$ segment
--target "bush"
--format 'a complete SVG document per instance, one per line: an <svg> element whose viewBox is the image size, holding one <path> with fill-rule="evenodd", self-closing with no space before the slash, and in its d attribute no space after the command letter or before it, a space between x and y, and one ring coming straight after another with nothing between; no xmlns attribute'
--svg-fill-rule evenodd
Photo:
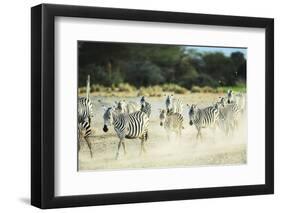
<svg viewBox="0 0 281 213"><path fill-rule="evenodd" d="M201 88L197 86L193 86L191 89L191 92L194 93L200 93L201 92Z"/></svg>
<svg viewBox="0 0 281 213"><path fill-rule="evenodd" d="M177 94L184 94L188 91L187 89L176 84L164 84L162 87L163 91L166 92L173 92Z"/></svg>
<svg viewBox="0 0 281 213"><path fill-rule="evenodd" d="M227 91L227 89L223 87L219 87L217 88L216 89L216 93L226 93Z"/></svg>
<svg viewBox="0 0 281 213"><path fill-rule="evenodd" d="M102 85L97 84L93 84L92 86L91 84L91 90L89 91L94 92L110 92L113 90L109 87L106 87Z"/></svg>
<svg viewBox="0 0 281 213"><path fill-rule="evenodd" d="M86 93L86 87L80 87L78 90L78 92L79 94Z"/></svg>
<svg viewBox="0 0 281 213"><path fill-rule="evenodd" d="M204 93L215 93L216 91L214 88L207 86L203 87L202 86L201 91Z"/></svg>
<svg viewBox="0 0 281 213"><path fill-rule="evenodd" d="M133 86L127 83L121 83L119 84L118 85L118 90L121 92L132 92L136 91L136 88Z"/></svg>
<svg viewBox="0 0 281 213"><path fill-rule="evenodd" d="M148 87L141 87L139 91L138 96L145 96L156 97L160 97L162 95L163 91L162 87L158 86L150 86Z"/></svg>

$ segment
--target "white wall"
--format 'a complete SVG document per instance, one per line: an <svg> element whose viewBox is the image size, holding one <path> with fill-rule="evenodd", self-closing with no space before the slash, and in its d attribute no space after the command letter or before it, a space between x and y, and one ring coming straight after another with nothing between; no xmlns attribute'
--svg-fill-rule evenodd
<svg viewBox="0 0 281 213"><path fill-rule="evenodd" d="M40 211L33 207L29 206L30 186L30 7L42 2L36 0L22 1L1 1L1 26L1 39L0 52L1 56L0 65L1 75L0 79L1 95L1 143L0 156L1 160L0 191L0 206L1 212L8 212L16 210L23 212L35 212ZM276 84L275 107L276 111L275 116L276 135L275 140L275 169L276 173L275 178L275 195L228 198L198 200L141 204L79 208L52 210L58 212L72 212L76 211L85 212L95 211L104 212L143 212L155 211L170 212L174 211L181 212L224 212L232 213L252 211L263 212L267 211L271 212L281 207L280 203L281 183L280 179L281 173L280 164L281 158L281 154L279 142L281 138L280 130L281 124L277 118L280 118L281 99L278 93L281 87L277 85L281 79L280 72L276 72L275 80ZM281 33L281 18L280 7L277 1L254 1L236 0L232 1L220 0L205 1L201 0L190 1L186 0L158 1L152 1L140 0L136 1L128 0L119 1L109 0L105 1L83 0L78 1L70 0L65 0L51 1L45 0L44 3L77 4L99 6L162 10L202 13L236 15L267 17L271 17L275 18L275 71L280 70L281 66L279 59L281 52L281 47L280 43Z"/></svg>

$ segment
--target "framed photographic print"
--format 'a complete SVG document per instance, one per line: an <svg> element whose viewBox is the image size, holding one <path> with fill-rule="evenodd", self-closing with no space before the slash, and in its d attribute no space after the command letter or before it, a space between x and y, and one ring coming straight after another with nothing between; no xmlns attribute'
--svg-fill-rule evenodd
<svg viewBox="0 0 281 213"><path fill-rule="evenodd" d="M43 4L31 8L31 91L32 100L31 179L31 204L41 208L52 208L97 205L146 202L266 194L273 194L274 188L274 20L269 18L244 17L170 12Z"/></svg>

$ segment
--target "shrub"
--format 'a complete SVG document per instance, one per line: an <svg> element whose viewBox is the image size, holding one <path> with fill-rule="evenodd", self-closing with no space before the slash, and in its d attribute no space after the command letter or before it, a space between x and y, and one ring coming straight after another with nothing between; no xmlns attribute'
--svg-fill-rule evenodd
<svg viewBox="0 0 281 213"><path fill-rule="evenodd" d="M120 83L119 85L118 83L118 88L120 92L132 92L136 91L136 88L133 86L127 83Z"/></svg>
<svg viewBox="0 0 281 213"><path fill-rule="evenodd" d="M158 86L151 86L147 87L141 87L139 90L138 95L141 96L160 97L162 93L163 92L162 87Z"/></svg>
<svg viewBox="0 0 281 213"><path fill-rule="evenodd" d="M216 88L216 93L226 93L227 89L223 87L220 87Z"/></svg>
<svg viewBox="0 0 281 213"><path fill-rule="evenodd" d="M191 92L194 93L200 93L201 92L201 88L197 86L193 86L191 89Z"/></svg>
<svg viewBox="0 0 281 213"><path fill-rule="evenodd" d="M203 88L202 86L202 92L205 93L214 93L217 91L213 88L208 86L204 86Z"/></svg>
<svg viewBox="0 0 281 213"><path fill-rule="evenodd" d="M97 84L93 84L92 86L91 84L91 90L89 91L94 92L110 92L113 90L109 87L106 87L102 85Z"/></svg>
<svg viewBox="0 0 281 213"><path fill-rule="evenodd" d="M164 84L162 87L164 92L173 92L177 94L185 94L187 91L187 89L176 84Z"/></svg>
<svg viewBox="0 0 281 213"><path fill-rule="evenodd" d="M78 90L78 92L79 94L86 93L86 87L80 87Z"/></svg>

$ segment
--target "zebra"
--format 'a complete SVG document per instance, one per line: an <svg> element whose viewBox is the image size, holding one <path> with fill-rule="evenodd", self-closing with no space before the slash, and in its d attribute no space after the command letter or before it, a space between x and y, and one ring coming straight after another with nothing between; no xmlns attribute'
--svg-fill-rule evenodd
<svg viewBox="0 0 281 213"><path fill-rule="evenodd" d="M141 150L140 154L147 151L146 150L144 144L145 140L146 142L148 138L148 129L149 119L147 115L143 112L139 111L131 113L119 113L112 107L107 107L109 108L105 108L105 111L103 116L104 122L103 131L107 133L109 125L110 127L112 124L114 128L117 135L119 139L116 156L115 158L118 159L120 146L122 145L124 152L125 155L126 153L126 149L125 144L124 142L125 138L130 139L134 139L138 138L141 139Z"/></svg>
<svg viewBox="0 0 281 213"><path fill-rule="evenodd" d="M222 104L223 106L219 111L219 119L220 117L219 125L226 133L227 134L228 134L235 129L238 125L239 116L241 111L241 109L239 105L234 102L228 101L230 100L225 100L225 98L224 97L220 97L220 99L218 103Z"/></svg>
<svg viewBox="0 0 281 213"><path fill-rule="evenodd" d="M90 89L90 77L88 74L87 84L86 97L79 97L78 102L78 120L83 120L87 119L91 125L91 121L93 117L93 104L89 97Z"/></svg>
<svg viewBox="0 0 281 213"><path fill-rule="evenodd" d="M85 97L80 97L78 101L78 120L88 120L91 125L91 121L93 117L93 105L91 100Z"/></svg>
<svg viewBox="0 0 281 213"><path fill-rule="evenodd" d="M81 120L83 121L78 122L78 151L80 151L80 143L82 142L83 138L86 142L90 151L91 159L93 156L91 144L90 138L92 134L92 131L91 126L89 122L90 121L85 120Z"/></svg>
<svg viewBox="0 0 281 213"><path fill-rule="evenodd" d="M147 114L148 118L150 118L151 112L151 104L146 101L144 96L143 95L140 101L141 107L140 111L141 111Z"/></svg>
<svg viewBox="0 0 281 213"><path fill-rule="evenodd" d="M201 109L196 106L198 105L192 104L190 107L188 103L187 106L189 108L188 112L189 120L189 124L192 125L194 124L197 130L197 134L196 138L198 139L199 137L202 139L201 129L204 128L211 127L215 127L219 118L219 110L220 106L217 102L215 105L211 106Z"/></svg>
<svg viewBox="0 0 281 213"><path fill-rule="evenodd" d="M183 112L183 104L181 100L179 99L174 98L173 93L172 95L168 95L165 101L166 107L167 112L170 112L182 114Z"/></svg>
<svg viewBox="0 0 281 213"><path fill-rule="evenodd" d="M160 126L163 126L166 130L168 138L168 142L170 139L170 132L175 132L177 136L181 136L182 132L182 129L184 129L183 124L183 119L184 121L183 115L182 115L179 113L167 112L167 110L163 109L159 109L160 111L160 116L159 114L160 122Z"/></svg>
<svg viewBox="0 0 281 213"><path fill-rule="evenodd" d="M241 93L235 94L234 95L232 90L228 90L227 93L227 103L230 104L234 103L238 106L240 111L243 112L245 108L246 101L245 99L245 95Z"/></svg>
<svg viewBox="0 0 281 213"><path fill-rule="evenodd" d="M124 100L122 100L118 102L115 102L116 106L116 111L120 113L132 113L140 110L140 106L136 103L134 102L130 102L128 103Z"/></svg>

